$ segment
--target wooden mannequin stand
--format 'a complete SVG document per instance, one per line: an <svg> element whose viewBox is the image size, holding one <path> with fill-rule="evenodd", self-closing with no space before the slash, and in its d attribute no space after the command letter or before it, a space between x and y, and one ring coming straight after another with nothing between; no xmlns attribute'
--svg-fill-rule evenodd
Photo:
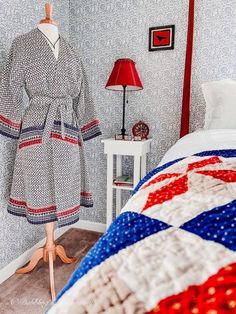
<svg viewBox="0 0 236 314"><path fill-rule="evenodd" d="M16 273L19 274L24 274L29 272L33 270L42 258L44 262L49 263L50 285L51 297L54 302L56 294L55 291L54 274L53 263L58 255L63 263L69 264L75 262L77 259L73 257L71 258L66 255L64 247L55 243L54 238L54 229L55 225L54 221L49 223L45 224L46 237L46 241L45 246L40 248L35 251L28 265L24 267L17 270ZM40 21L40 23L43 23L56 25L52 18L52 5L46 2L45 7L45 18Z"/></svg>
<svg viewBox="0 0 236 314"><path fill-rule="evenodd" d="M24 274L29 272L33 270L41 259L45 260L44 261L44 262L49 263L50 283L51 296L52 300L55 300L55 295L56 295L55 291L54 274L54 270L53 263L57 257L55 256L59 256L63 263L65 263L69 264L74 262L78 260L74 257L71 258L66 255L64 247L61 245L56 244L54 240L54 222L52 222L45 224L46 237L46 241L45 246L40 248L35 251L28 265L24 267L17 270L16 273L19 274Z"/></svg>

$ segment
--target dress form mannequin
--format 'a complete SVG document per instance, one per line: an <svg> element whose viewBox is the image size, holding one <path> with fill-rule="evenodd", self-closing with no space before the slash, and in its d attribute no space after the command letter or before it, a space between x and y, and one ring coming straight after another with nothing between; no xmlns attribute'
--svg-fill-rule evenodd
<svg viewBox="0 0 236 314"><path fill-rule="evenodd" d="M40 31L45 34L45 38L47 38L49 39L48 42L54 54L56 59L58 59L59 47L59 41L57 41L58 37L59 37L59 33L58 28L56 25L49 23L39 23L37 26ZM55 43L56 41L55 48L51 45L51 43Z"/></svg>
<svg viewBox="0 0 236 314"><path fill-rule="evenodd" d="M51 298L55 301L55 288L54 279L53 262L58 254L63 263L74 263L77 259L73 257L72 258L68 258L62 245L57 245L54 240L54 235L55 223L51 222L45 224L46 241L45 246L36 250L32 256L31 260L28 265L24 267L17 270L16 273L21 274L27 273L33 270L36 266L39 260L43 258L44 262L49 262L50 282ZM58 28L56 24L52 18L52 6L48 2L45 6L45 11L46 15L45 19L41 20L37 26L40 31L45 35L45 40L48 40L48 42L51 47L55 57L57 60L60 47L60 40L58 40L59 36ZM56 41L55 47L52 46Z"/></svg>

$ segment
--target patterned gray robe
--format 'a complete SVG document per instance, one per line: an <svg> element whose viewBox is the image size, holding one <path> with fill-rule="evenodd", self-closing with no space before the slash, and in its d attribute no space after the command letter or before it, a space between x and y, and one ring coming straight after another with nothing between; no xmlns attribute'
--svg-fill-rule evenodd
<svg viewBox="0 0 236 314"><path fill-rule="evenodd" d="M95 115L94 105L91 97L85 72L80 57L70 44L61 35L58 59L56 59L46 39L37 27L28 33L18 36L13 40L0 83L0 134L18 140L10 197L8 201L8 212L15 215L26 217L29 222L35 224L40 224L58 220L59 227L76 222L79 218L79 212L80 206L93 207L92 195L89 187L84 152L84 142L101 134L98 120ZM29 98L29 105L25 110L22 102L24 88Z"/></svg>

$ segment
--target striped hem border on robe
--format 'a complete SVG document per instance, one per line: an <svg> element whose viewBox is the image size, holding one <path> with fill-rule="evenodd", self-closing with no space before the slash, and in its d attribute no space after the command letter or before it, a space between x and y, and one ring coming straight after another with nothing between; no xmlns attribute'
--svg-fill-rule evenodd
<svg viewBox="0 0 236 314"><path fill-rule="evenodd" d="M99 127L100 121L98 119L94 119L81 127L82 136L84 141L86 141L98 136L102 134Z"/></svg>
<svg viewBox="0 0 236 314"><path fill-rule="evenodd" d="M52 204L53 205L37 208L33 208L28 206L26 202L21 200L17 200L13 198L9 198L7 210L9 213L17 216L26 217L29 223L34 224L44 224L49 222L58 221L58 227L61 227L72 224L78 221L79 219L80 204L66 209L61 211L56 211L56 205Z"/></svg>
<svg viewBox="0 0 236 314"><path fill-rule="evenodd" d="M8 118L3 115L0 115L0 134L2 134L4 136L9 137L13 139L17 139L19 138L19 134L21 126L21 123L18 123Z"/></svg>
<svg viewBox="0 0 236 314"><path fill-rule="evenodd" d="M75 145L81 146L81 142L78 137L79 128L75 127L75 126L64 123L65 131L65 136L66 137L62 138L61 129L61 121L59 121L55 120L54 123L52 131L50 135L50 139L51 138L54 140L58 140L66 142ZM21 149L30 146L40 144L42 144L42 139L44 127L45 126L41 125L39 126L35 126L29 127L22 129L22 130L19 143L19 149Z"/></svg>
<svg viewBox="0 0 236 314"><path fill-rule="evenodd" d="M92 193L88 192L81 192L80 194L80 198L81 206L88 207L93 207L93 204Z"/></svg>

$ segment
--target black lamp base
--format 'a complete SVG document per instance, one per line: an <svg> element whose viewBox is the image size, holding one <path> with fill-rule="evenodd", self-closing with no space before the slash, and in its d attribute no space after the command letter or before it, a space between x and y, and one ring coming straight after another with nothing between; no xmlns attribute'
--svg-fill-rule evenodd
<svg viewBox="0 0 236 314"><path fill-rule="evenodd" d="M121 132L122 137L124 140L124 138L127 134L126 133L126 129L123 129L122 127Z"/></svg>
<svg viewBox="0 0 236 314"><path fill-rule="evenodd" d="M115 137L116 140L118 140L131 141L132 140L132 136L127 134L124 135L120 134L116 134Z"/></svg>

